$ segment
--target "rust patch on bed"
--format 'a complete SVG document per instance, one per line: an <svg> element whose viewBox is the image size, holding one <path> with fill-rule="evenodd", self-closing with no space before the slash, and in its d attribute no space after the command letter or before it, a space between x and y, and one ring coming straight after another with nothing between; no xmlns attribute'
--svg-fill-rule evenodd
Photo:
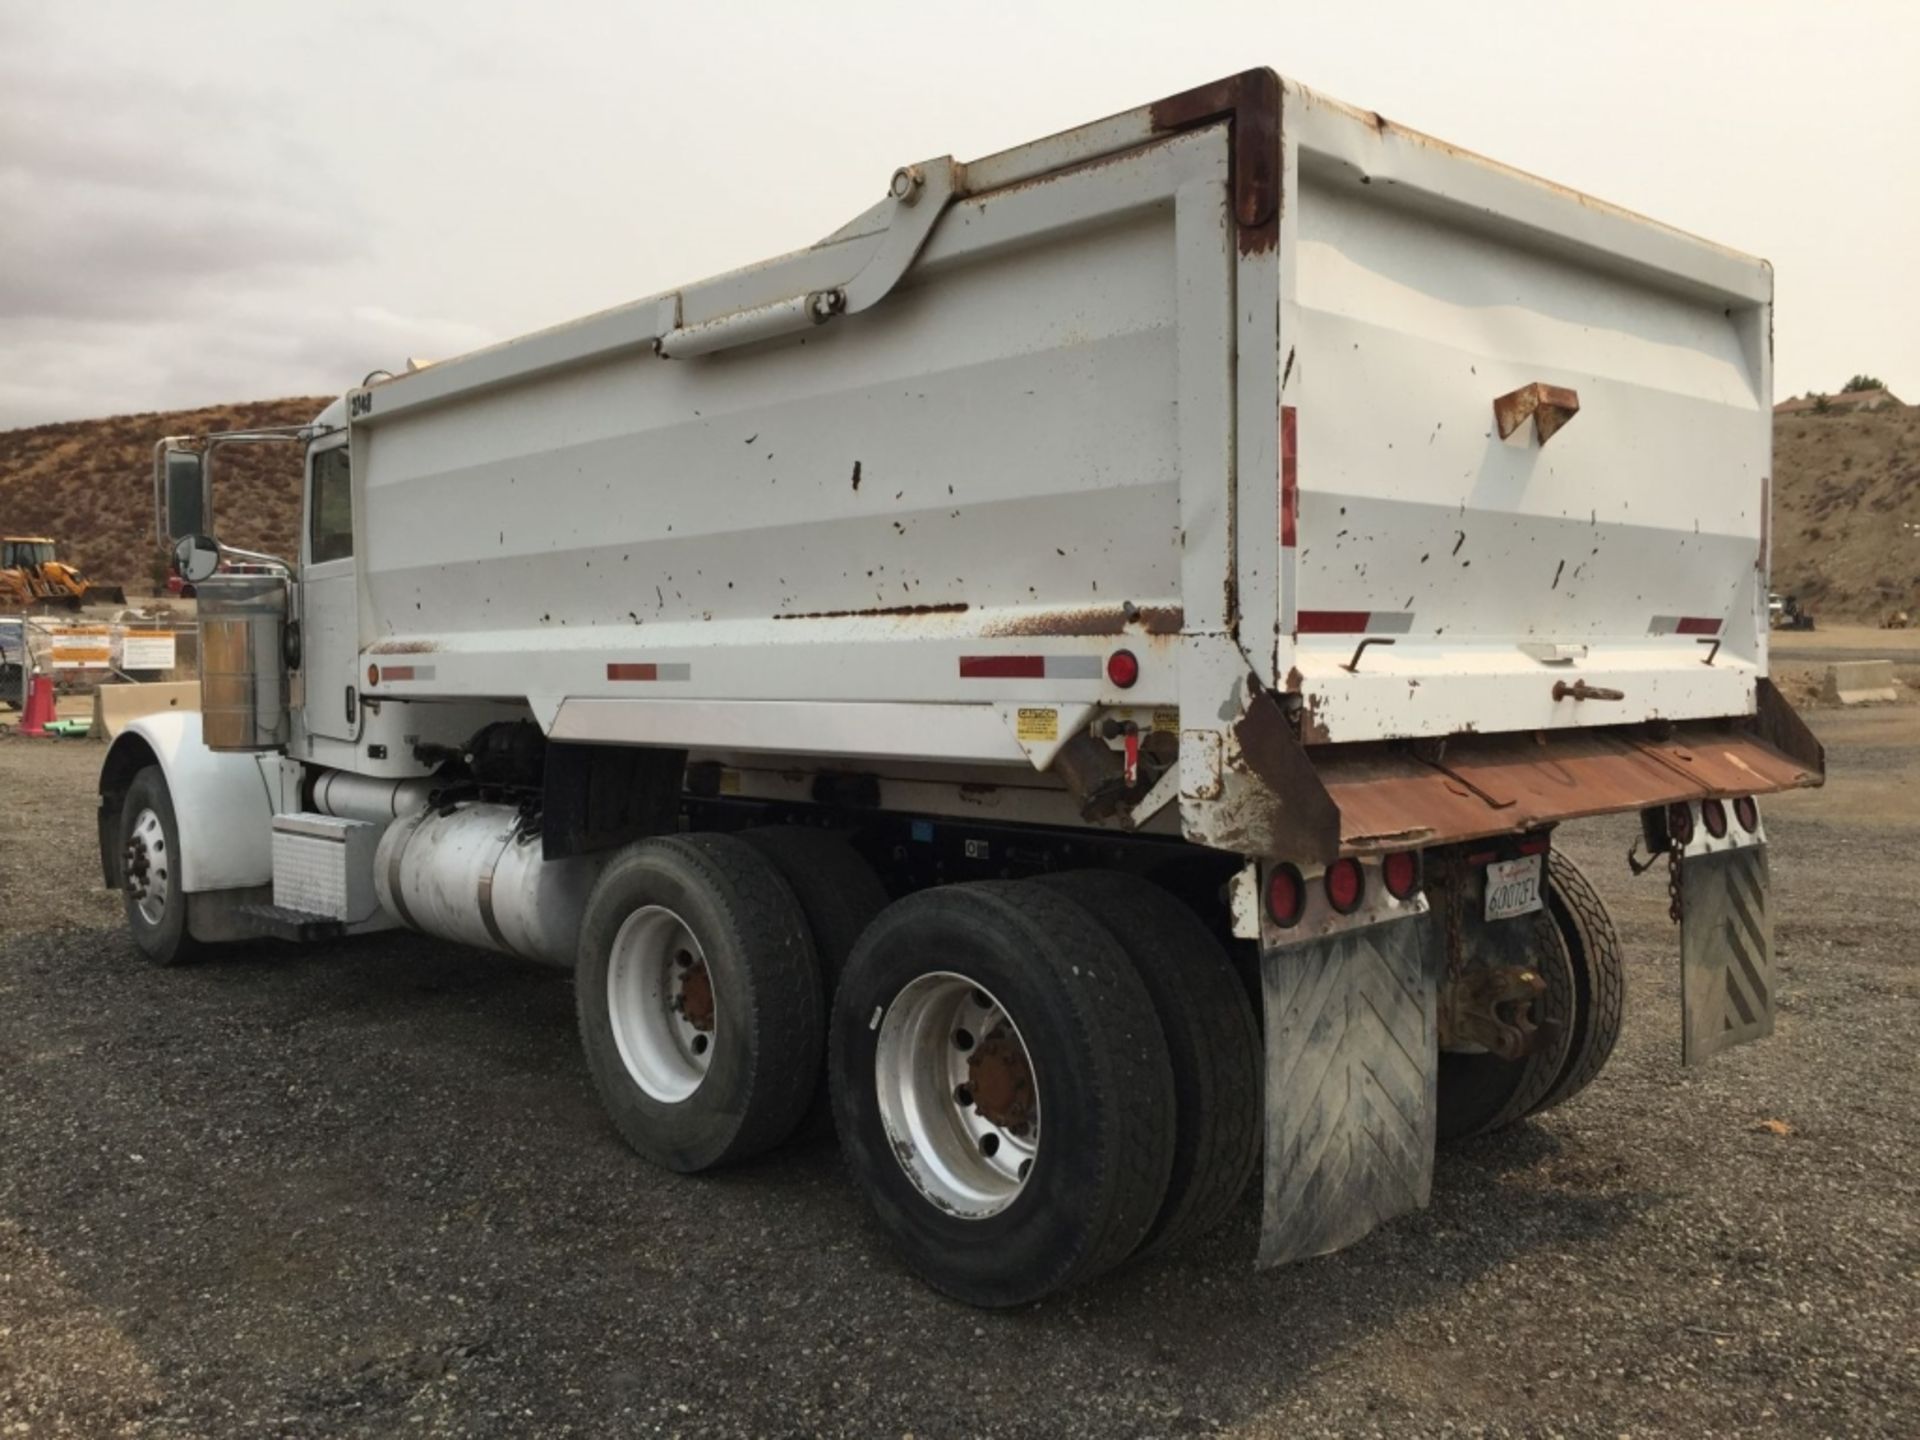
<svg viewBox="0 0 1920 1440"><path fill-rule="evenodd" d="M1164 133L1194 128L1225 119L1230 126L1231 182L1239 253L1248 256L1272 253L1278 245L1281 177L1281 83L1272 69L1257 68L1157 101L1149 108L1153 130Z"/></svg>
<svg viewBox="0 0 1920 1440"><path fill-rule="evenodd" d="M967 612L971 606L965 602L947 602L935 604L923 604L812 612L792 612L776 614L772 618L776 620L799 620L853 618L908 618L939 614L954 614Z"/></svg>
<svg viewBox="0 0 1920 1440"><path fill-rule="evenodd" d="M1181 606L1159 605L1137 606L1123 602L1118 604L1051 607L990 619L981 627L983 636L1119 636L1129 634L1153 636L1177 636L1184 626L1184 612Z"/></svg>
<svg viewBox="0 0 1920 1440"><path fill-rule="evenodd" d="M368 653L383 655L420 654L437 653L442 647L441 642L434 640L392 640L378 643L371 647Z"/></svg>

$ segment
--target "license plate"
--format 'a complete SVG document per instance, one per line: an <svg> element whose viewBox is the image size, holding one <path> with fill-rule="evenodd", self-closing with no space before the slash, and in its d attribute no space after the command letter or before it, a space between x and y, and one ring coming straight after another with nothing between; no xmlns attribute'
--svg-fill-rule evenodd
<svg viewBox="0 0 1920 1440"><path fill-rule="evenodd" d="M1541 882L1542 856L1529 856L1513 860L1490 863L1487 868L1485 918L1490 921L1513 917L1542 910Z"/></svg>

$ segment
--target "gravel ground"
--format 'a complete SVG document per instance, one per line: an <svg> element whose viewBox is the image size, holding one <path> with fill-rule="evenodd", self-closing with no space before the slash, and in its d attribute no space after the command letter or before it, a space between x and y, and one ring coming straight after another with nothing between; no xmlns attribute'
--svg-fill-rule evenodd
<svg viewBox="0 0 1920 1440"><path fill-rule="evenodd" d="M1538 1122L1442 1154L1430 1208L1334 1258L1256 1274L1254 1203L1207 1243L1022 1314L982 1315L937 1298L891 1260L826 1145L704 1180L664 1175L629 1157L600 1117L576 1049L567 977L403 936L308 950L262 945L171 973L141 963L97 883L91 790L97 746L0 739L0 1252L0 1435L1185 1435L1920 1435L1920 1063L1920 987L1908 874L1920 832L1920 716L1906 708L1818 716L1837 774L1830 789L1771 805L1781 955L1779 1034L1690 1073L1679 1068L1675 948L1657 878L1630 882L1620 861L1631 826L1597 823L1562 837L1615 905L1630 947L1631 1012L1619 1053L1593 1090Z"/></svg>

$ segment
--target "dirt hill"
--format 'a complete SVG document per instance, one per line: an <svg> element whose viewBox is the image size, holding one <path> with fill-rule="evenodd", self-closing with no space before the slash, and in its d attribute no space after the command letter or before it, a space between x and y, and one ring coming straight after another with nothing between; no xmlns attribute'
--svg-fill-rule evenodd
<svg viewBox="0 0 1920 1440"><path fill-rule="evenodd" d="M1898 406L1865 413L1801 413L1775 418L1773 585L1780 593L1796 595L1820 620L1880 623L1890 611L1907 610L1920 619L1920 406Z"/></svg>
<svg viewBox="0 0 1920 1440"><path fill-rule="evenodd" d="M61 558L79 565L92 581L126 584L134 593L152 589L154 577L153 447L162 436L308 423L329 402L324 398L291 398L174 412L152 412L0 432L0 533L46 535L55 538ZM225 447L215 461L215 527L222 541L243 548L290 556L296 546L301 508L299 446L262 444Z"/></svg>
<svg viewBox="0 0 1920 1440"><path fill-rule="evenodd" d="M1797 595L1820 618L1877 622L1893 609L1920 612L1920 407L1904 406L1867 413L1794 413L1775 419L1774 584L1779 591ZM327 402L320 398L291 398L181 412L142 414L0 432L0 532L47 534L94 579L142 588L151 581L153 563L151 477L153 443L162 436L308 422ZM216 464L216 528L222 539L235 546L291 556L298 542L300 461L296 446L231 446Z"/></svg>

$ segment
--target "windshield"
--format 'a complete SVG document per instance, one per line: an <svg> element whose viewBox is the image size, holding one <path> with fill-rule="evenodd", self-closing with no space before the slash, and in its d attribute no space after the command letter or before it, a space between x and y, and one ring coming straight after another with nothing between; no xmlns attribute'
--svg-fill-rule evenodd
<svg viewBox="0 0 1920 1440"><path fill-rule="evenodd" d="M0 543L0 565L8 568L21 567L37 567L53 560L55 552L52 542L15 540Z"/></svg>

